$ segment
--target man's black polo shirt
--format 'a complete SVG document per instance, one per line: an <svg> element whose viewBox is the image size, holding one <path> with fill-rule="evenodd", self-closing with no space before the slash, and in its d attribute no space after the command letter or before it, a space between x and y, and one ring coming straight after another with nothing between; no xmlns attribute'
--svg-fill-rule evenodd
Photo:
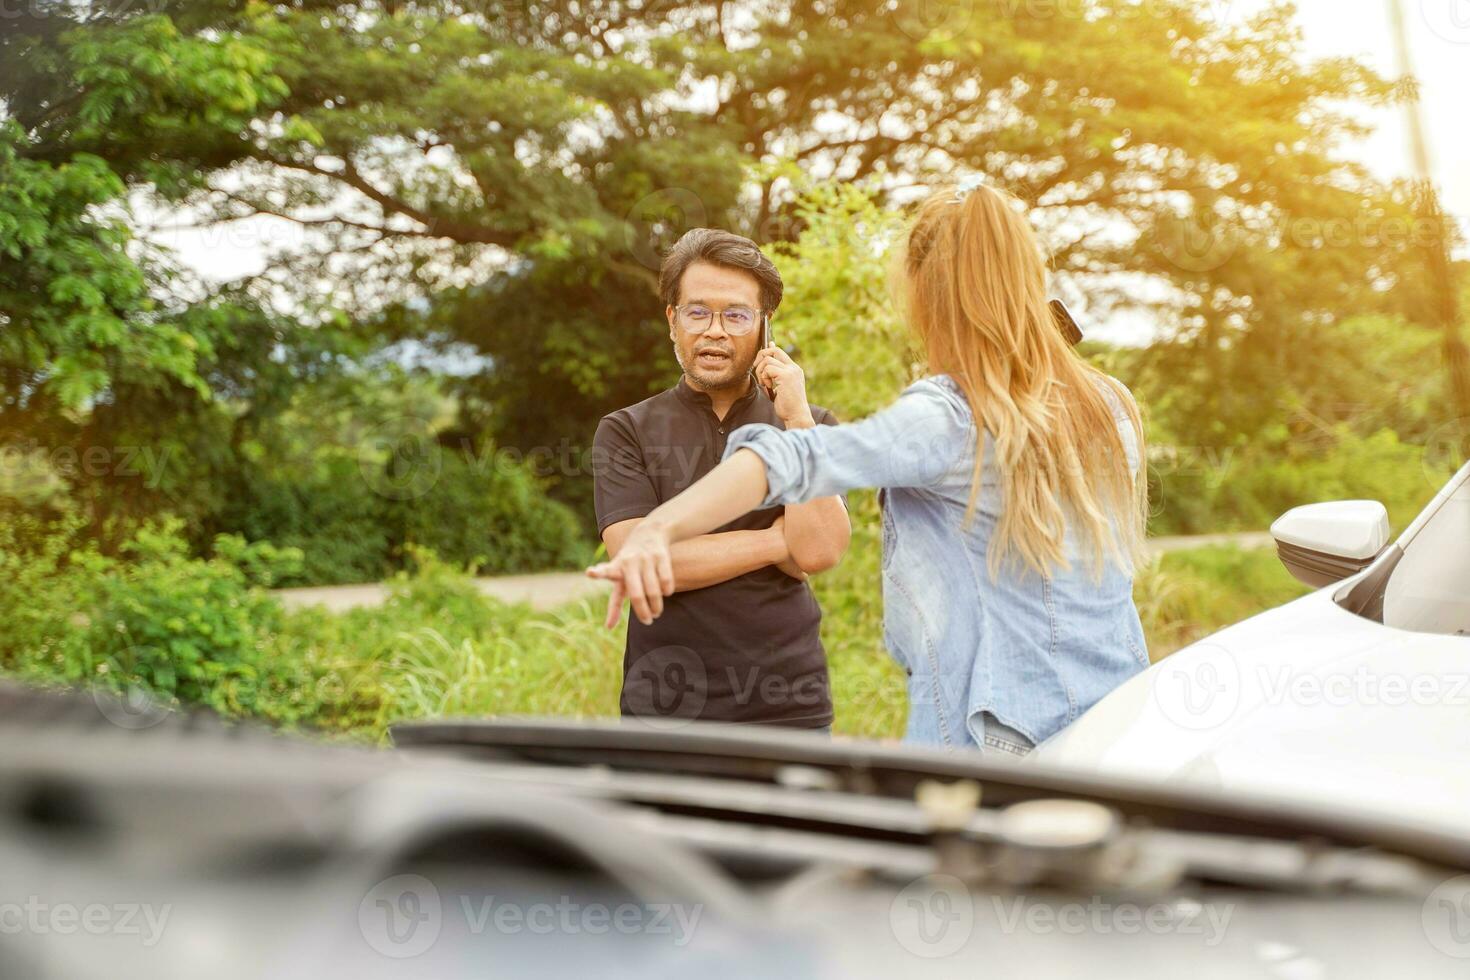
<svg viewBox="0 0 1470 980"><path fill-rule="evenodd" d="M629 615L621 709L624 716L781 724L814 728L831 724L832 714L825 652L819 637L820 609L808 585L770 565L719 584L666 597L664 613L648 627ZM595 502L599 535L611 524L642 517L698 480L721 461L729 434L744 424L765 423L784 428L765 392L757 384L733 404L723 421L715 415L709 397L681 380L673 388L602 418L594 442ZM781 506L751 512L713 532L766 529L785 511ZM811 410L817 424L838 424L830 412L814 406Z"/></svg>

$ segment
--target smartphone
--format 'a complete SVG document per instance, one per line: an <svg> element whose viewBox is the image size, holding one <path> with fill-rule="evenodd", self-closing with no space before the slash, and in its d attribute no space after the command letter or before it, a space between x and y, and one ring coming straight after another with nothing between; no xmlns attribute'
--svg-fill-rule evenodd
<svg viewBox="0 0 1470 980"><path fill-rule="evenodd" d="M762 329L760 349L766 349L772 344L772 333L770 323L770 315L767 313L762 313ZM766 394L773 402L775 397L774 391L770 388L762 385L762 389Z"/></svg>
<svg viewBox="0 0 1470 980"><path fill-rule="evenodd" d="M1084 338L1083 332L1064 303L1059 300L1051 300L1049 306L1055 319L1064 336L1072 346L1078 345Z"/></svg>

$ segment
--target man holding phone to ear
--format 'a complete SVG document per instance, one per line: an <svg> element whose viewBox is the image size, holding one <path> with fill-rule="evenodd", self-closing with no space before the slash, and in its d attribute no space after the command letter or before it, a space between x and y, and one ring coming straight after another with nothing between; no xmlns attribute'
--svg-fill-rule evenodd
<svg viewBox="0 0 1470 980"><path fill-rule="evenodd" d="M798 505L757 510L709 534L681 543L672 550L673 591L659 620L645 624L629 616L620 707L625 716L659 720L698 719L820 729L830 727L832 714L825 652L818 637L821 614L806 578L835 566L849 545L850 527L843 499L833 496ZM732 431L751 422L792 429L837 422L829 411L808 405L802 369L770 341L770 321L783 297L780 273L748 238L709 228L686 233L666 256L660 273L660 293L682 376L673 388L602 418L593 444L594 481L599 533L613 558L639 520L717 466ZM616 588L609 599L608 626L616 625L624 599Z"/></svg>

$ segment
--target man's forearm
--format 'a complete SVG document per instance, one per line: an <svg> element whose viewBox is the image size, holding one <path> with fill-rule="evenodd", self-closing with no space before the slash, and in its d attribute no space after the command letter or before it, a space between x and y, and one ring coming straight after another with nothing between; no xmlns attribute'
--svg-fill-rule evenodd
<svg viewBox="0 0 1470 980"><path fill-rule="evenodd" d="M675 543L670 550L675 579L675 592L681 592L704 588L719 584L742 575L785 560L787 556L786 548L780 534L757 530L707 534Z"/></svg>
<svg viewBox="0 0 1470 980"><path fill-rule="evenodd" d="M840 497L833 496L785 507L785 539L791 558L807 574L817 574L836 566L846 551L850 542L851 530L847 509ZM815 427L815 422L809 412L785 422L787 429Z"/></svg>
<svg viewBox="0 0 1470 980"><path fill-rule="evenodd" d="M847 550L850 541L851 529L847 510L840 497L832 496L796 505L787 505L785 509L785 540L792 559L807 574L816 574L835 567Z"/></svg>

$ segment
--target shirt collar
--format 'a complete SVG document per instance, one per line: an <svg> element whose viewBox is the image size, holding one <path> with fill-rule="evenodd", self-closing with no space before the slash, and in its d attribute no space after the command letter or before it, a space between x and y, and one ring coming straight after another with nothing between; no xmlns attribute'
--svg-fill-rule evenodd
<svg viewBox="0 0 1470 980"><path fill-rule="evenodd" d="M702 408L712 412L712 401L708 394L690 385L686 376L682 374L675 386L676 395L686 404L695 408ZM744 411L759 398L765 398L764 393L758 384L751 383L746 393L732 403L727 418Z"/></svg>

